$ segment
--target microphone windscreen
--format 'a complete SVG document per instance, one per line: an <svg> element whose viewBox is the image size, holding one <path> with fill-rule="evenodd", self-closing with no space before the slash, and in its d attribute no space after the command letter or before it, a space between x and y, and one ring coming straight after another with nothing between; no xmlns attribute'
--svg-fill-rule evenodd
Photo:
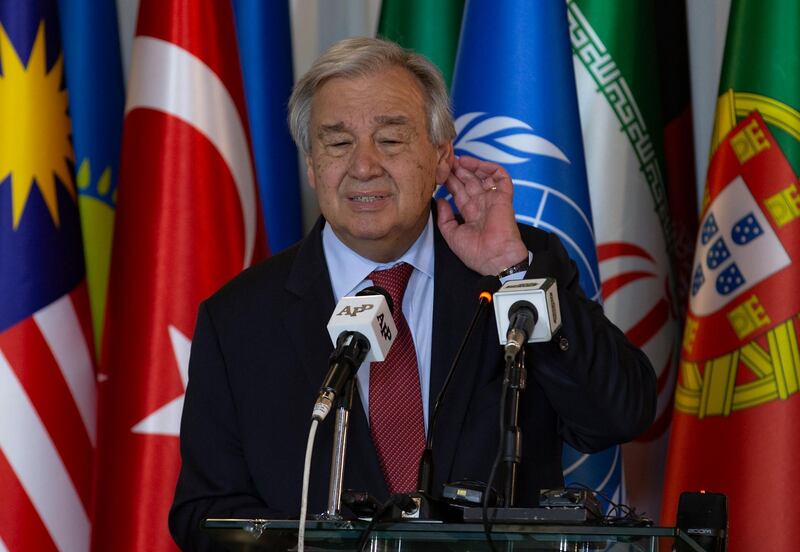
<svg viewBox="0 0 800 552"><path fill-rule="evenodd" d="M531 335L538 319L538 312L535 306L530 301L524 300L519 300L512 304L508 311L509 321L509 325L516 325L521 329L529 336Z"/></svg>
<svg viewBox="0 0 800 552"><path fill-rule="evenodd" d="M383 288L379 286L374 285L365 288L358 292L355 296L381 295L385 297L390 313L393 314L393 301L388 291Z"/></svg>

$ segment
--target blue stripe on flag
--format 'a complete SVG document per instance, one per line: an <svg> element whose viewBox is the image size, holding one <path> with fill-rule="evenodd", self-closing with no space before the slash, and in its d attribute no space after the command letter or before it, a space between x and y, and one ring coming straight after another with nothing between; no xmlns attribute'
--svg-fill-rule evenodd
<svg viewBox="0 0 800 552"><path fill-rule="evenodd" d="M124 109L124 89L116 8L116 3L105 0L59 0L67 82L70 93L70 111L73 127L73 139L77 169L85 161L89 162L89 180L81 183L81 194L89 195L113 207L114 203L114 194L118 180ZM108 168L108 182L98 186L98 181Z"/></svg>
<svg viewBox="0 0 800 552"><path fill-rule="evenodd" d="M13 111L18 117L0 122L3 126L0 144L10 149L0 152L0 167L10 171L0 175L0 332L32 314L74 288L85 275L82 253L80 228L71 169L70 125L67 110L67 97L63 88L62 64L57 63L61 54L58 14L54 0L10 0L0 2L0 26L11 42L12 52L3 49L4 58L0 62L0 87L12 93L2 95L3 110ZM41 105L31 105L32 98L41 98ZM43 22L45 31L41 39L37 33ZM20 154L21 151L36 151L34 156ZM33 45L36 40L45 40L44 44Z"/></svg>
<svg viewBox="0 0 800 552"><path fill-rule="evenodd" d="M291 43L288 0L265 2L261 0L233 0L247 107L263 214L271 253L276 253L300 239L302 235L302 223L297 154L289 133L286 120L288 99L293 82Z"/></svg>

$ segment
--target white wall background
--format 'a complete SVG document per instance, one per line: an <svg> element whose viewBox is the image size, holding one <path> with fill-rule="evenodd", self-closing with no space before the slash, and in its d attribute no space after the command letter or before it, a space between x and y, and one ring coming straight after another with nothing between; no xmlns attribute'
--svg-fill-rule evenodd
<svg viewBox="0 0 800 552"><path fill-rule="evenodd" d="M702 196L708 162L709 147L713 124L722 59L724 51L726 31L731 0L687 0L687 15L693 118L694 139L698 189L698 209L702 204Z"/></svg>
<svg viewBox="0 0 800 552"><path fill-rule="evenodd" d="M687 0L688 29L695 152L698 188L698 205L700 205L708 160L708 153L730 5L730 0ZM292 23L293 57L295 77L304 73L318 55L334 42L342 38L359 35L374 35L377 28L381 0L290 0ZM127 78L132 40L135 30L139 0L117 0L124 72ZM306 228L312 224L318 211L311 191L304 182L303 191L304 216Z"/></svg>

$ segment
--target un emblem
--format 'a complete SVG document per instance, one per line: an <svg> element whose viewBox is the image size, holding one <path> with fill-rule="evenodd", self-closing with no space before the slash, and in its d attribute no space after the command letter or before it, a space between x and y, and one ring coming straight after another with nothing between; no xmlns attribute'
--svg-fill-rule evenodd
<svg viewBox="0 0 800 552"><path fill-rule="evenodd" d="M547 173L537 173L536 167L545 164L570 171L576 169L562 148L546 138L537 134L532 126L521 120L506 115L493 115L482 112L469 112L458 117L455 122L457 136L453 146L458 155L468 155L504 165L512 178L514 186L514 202L516 217L519 222L540 228L556 234L564 245L570 256L579 266L582 287L587 295L597 301L601 300L600 287L597 275L595 245L590 211L572 198L558 183L547 180L542 181L535 177L547 178ZM436 192L436 197L451 198L444 188Z"/></svg>

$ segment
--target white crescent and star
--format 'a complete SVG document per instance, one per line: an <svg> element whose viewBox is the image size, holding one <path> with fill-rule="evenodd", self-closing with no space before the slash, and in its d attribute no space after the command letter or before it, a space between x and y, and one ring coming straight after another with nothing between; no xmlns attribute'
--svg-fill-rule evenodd
<svg viewBox="0 0 800 552"><path fill-rule="evenodd" d="M239 195L243 215L244 233L243 269L249 266L254 254L257 219L257 210L254 175L247 135L234 101L224 83L206 64L190 52L170 42L146 36L139 36L134 39L130 80L126 109L126 115L135 109L144 108L163 112L188 124L202 134L215 146L231 172Z"/></svg>
<svg viewBox="0 0 800 552"><path fill-rule="evenodd" d="M125 114L140 108L159 111L183 121L205 136L216 148L231 172L240 200L243 217L244 243L242 268L249 266L253 259L257 224L257 210L254 175L247 135L235 103L224 83L205 63L190 52L170 42L147 36L139 36L134 40L131 73ZM185 392L188 381L188 368L191 340L171 324L167 329L183 387L182 393L150 414L132 427L133 433L178 437Z"/></svg>
<svg viewBox="0 0 800 552"><path fill-rule="evenodd" d="M183 388L183 393L155 411L133 426L132 431L140 434L161 435L178 437L180 432L180 423L184 400L185 392L188 382L188 372L191 342L189 338L174 326L169 326L168 330L174 356L180 376Z"/></svg>

